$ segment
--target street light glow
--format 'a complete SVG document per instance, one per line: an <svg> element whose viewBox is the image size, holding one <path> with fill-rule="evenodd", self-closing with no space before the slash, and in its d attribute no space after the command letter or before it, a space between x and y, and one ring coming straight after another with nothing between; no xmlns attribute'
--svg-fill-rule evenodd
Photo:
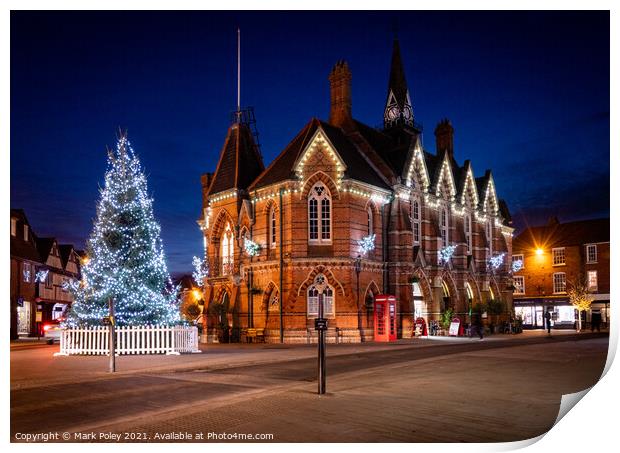
<svg viewBox="0 0 620 453"><path fill-rule="evenodd" d="M536 249L536 254L538 255L542 255L543 253L543 249L539 248Z"/></svg>

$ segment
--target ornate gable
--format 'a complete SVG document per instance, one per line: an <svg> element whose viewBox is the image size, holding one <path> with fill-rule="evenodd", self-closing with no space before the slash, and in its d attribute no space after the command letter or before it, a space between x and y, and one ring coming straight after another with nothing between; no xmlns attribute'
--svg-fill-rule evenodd
<svg viewBox="0 0 620 453"><path fill-rule="evenodd" d="M318 173L323 173L333 180L336 186L340 187L340 182L347 167L344 161L326 135L322 129L318 128L311 140L302 152L294 166L294 170L301 183L302 193L304 192L303 188L312 177Z"/></svg>
<svg viewBox="0 0 620 453"><path fill-rule="evenodd" d="M430 184L430 178L424 157L424 153L418 137L416 137L415 141L413 141L409 151L409 155L406 166L407 169L405 177L405 182L408 187L413 187L422 191L427 191Z"/></svg>
<svg viewBox="0 0 620 453"><path fill-rule="evenodd" d="M456 186L448 153L444 153L443 160L438 169L437 176L435 183L435 195L438 197L453 201L456 196Z"/></svg>
<svg viewBox="0 0 620 453"><path fill-rule="evenodd" d="M486 213L493 215L497 215L499 207L499 205L496 193L494 181L491 173L489 170L488 174L486 187L484 193L484 197L482 201L482 210Z"/></svg>
<svg viewBox="0 0 620 453"><path fill-rule="evenodd" d="M463 179L463 183L461 189L459 202L463 205L468 205L475 208L479 205L479 199L474 176L473 171L471 166L468 161L465 166L465 175Z"/></svg>

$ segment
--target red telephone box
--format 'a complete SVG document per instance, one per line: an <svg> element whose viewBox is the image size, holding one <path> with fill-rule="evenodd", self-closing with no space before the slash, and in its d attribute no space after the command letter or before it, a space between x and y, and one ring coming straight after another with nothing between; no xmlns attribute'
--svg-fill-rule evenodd
<svg viewBox="0 0 620 453"><path fill-rule="evenodd" d="M375 341L385 342L394 341L396 340L397 331L396 324L396 297L392 295L377 295L375 298L374 323L374 337Z"/></svg>

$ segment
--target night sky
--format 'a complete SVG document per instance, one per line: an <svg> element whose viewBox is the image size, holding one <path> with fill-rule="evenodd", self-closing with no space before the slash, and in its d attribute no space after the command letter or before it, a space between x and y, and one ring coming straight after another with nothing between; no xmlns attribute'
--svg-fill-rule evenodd
<svg viewBox="0 0 620 453"><path fill-rule="evenodd" d="M393 33L396 23L416 120L424 124L424 147L434 152L434 125L447 116L455 128L455 157L459 163L471 158L476 177L491 167L499 196L506 199L517 227L544 222L554 214L562 221L609 216L610 141L609 16L607 12L496 13L402 12L249 13L241 12L89 12L11 13L11 208L24 208L35 233L82 247L90 233L106 165L106 146L114 147L118 128L126 129L149 177L149 190L153 193L156 218L160 221L170 271L190 271L192 256L202 254L202 238L196 222L201 210L200 174L214 170L236 101L236 27L242 30L242 104L255 107L265 163L269 164L312 116L327 119L329 106L328 72L337 60L346 58L352 71L353 113L358 120L374 126L381 124L389 71Z"/></svg>

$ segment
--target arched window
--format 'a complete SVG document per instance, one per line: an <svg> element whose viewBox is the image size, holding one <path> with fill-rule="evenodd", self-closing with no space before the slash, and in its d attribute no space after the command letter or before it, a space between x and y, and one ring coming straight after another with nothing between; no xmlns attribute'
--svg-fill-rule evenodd
<svg viewBox="0 0 620 453"><path fill-rule="evenodd" d="M449 246L449 222L448 207L443 205L440 209L440 224L441 244L442 248Z"/></svg>
<svg viewBox="0 0 620 453"><path fill-rule="evenodd" d="M467 211L464 216L464 230L467 247L467 253L470 254L472 253L472 227L471 214Z"/></svg>
<svg viewBox="0 0 620 453"><path fill-rule="evenodd" d="M413 244L419 244L421 239L421 219L420 206L420 202L418 198L414 198L412 201L412 205L411 207L412 213L411 213L413 233Z"/></svg>
<svg viewBox="0 0 620 453"><path fill-rule="evenodd" d="M469 282L465 282L465 288L467 303L468 312L471 317L474 296L473 291Z"/></svg>
<svg viewBox="0 0 620 453"><path fill-rule="evenodd" d="M279 307L280 300L279 295L279 291L275 289L274 289L271 294L269 298L268 305L268 309L271 310L277 310Z"/></svg>
<svg viewBox="0 0 620 453"><path fill-rule="evenodd" d="M311 190L308 196L308 208L309 230L309 242L315 244L331 244L331 198L328 188L321 182L317 182Z"/></svg>
<svg viewBox="0 0 620 453"><path fill-rule="evenodd" d="M373 214L371 206L368 206L367 211L367 232L368 236L372 235L374 230L373 223Z"/></svg>
<svg viewBox="0 0 620 453"><path fill-rule="evenodd" d="M495 300L495 296L491 285L489 283L489 296L491 300Z"/></svg>
<svg viewBox="0 0 620 453"><path fill-rule="evenodd" d="M313 285L310 286L307 291L307 316L311 318L318 317L319 307L319 292L316 287L316 284L326 281L324 274L319 274L315 277ZM329 284L324 288L322 300L323 298L324 316L327 317L334 317L334 289Z"/></svg>
<svg viewBox="0 0 620 453"><path fill-rule="evenodd" d="M227 222L220 240L220 250L221 262L222 268L221 275L227 275L232 274L234 261L234 246L233 240L234 238L231 226L229 222Z"/></svg>
<svg viewBox="0 0 620 453"><path fill-rule="evenodd" d="M275 208L276 207L272 206L270 211L269 218L269 231L270 243L272 248L275 248L277 240L276 241L277 235L276 212Z"/></svg>

